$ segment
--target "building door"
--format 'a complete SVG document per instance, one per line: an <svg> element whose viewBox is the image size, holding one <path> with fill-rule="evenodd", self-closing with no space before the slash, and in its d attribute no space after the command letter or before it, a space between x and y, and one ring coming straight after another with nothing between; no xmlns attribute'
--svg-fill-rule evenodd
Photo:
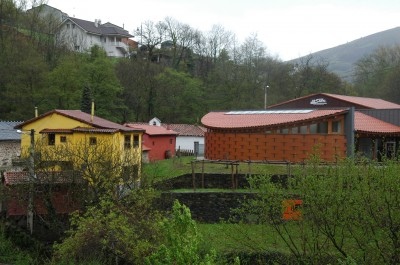
<svg viewBox="0 0 400 265"><path fill-rule="evenodd" d="M386 157L389 159L391 159L395 157L396 143L393 141L389 141L391 142L385 142L385 149Z"/></svg>

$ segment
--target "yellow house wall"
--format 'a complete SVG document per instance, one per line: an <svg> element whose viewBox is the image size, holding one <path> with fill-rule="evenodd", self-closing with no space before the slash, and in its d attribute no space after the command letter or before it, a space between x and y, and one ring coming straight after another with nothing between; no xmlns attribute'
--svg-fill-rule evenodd
<svg viewBox="0 0 400 265"><path fill-rule="evenodd" d="M41 140L43 135L38 133L44 129L70 129L80 127L92 128L93 127L87 124L64 116L57 113L54 113L37 120L30 123L22 127L22 131L25 131L21 138L21 146L22 150L27 150L30 145L30 136L25 133L29 133L31 129L35 129L35 142Z"/></svg>
<svg viewBox="0 0 400 265"><path fill-rule="evenodd" d="M103 143L112 144L113 146L121 151L120 153L132 152L134 160L133 163L139 165L139 176L141 172L141 164L142 148L141 144L142 140L142 133L124 133L120 132L114 133L99 133L77 132L70 134L56 133L55 142L54 146L48 144L48 134L41 134L40 131L47 129L72 129L78 127L92 128L94 127L56 113L51 114L25 125L21 128L24 133L21 138L21 145L22 155L29 155L27 152L30 146L30 137L29 133L31 129L35 129L35 143L42 142L43 146L47 148L52 148L64 144L60 142L60 137L66 135L67 143L76 146L83 143L89 143L91 137L96 137L98 143ZM125 150L124 146L125 142L125 135L130 135L131 139L131 148ZM134 135L139 136L139 147L133 147L134 143Z"/></svg>

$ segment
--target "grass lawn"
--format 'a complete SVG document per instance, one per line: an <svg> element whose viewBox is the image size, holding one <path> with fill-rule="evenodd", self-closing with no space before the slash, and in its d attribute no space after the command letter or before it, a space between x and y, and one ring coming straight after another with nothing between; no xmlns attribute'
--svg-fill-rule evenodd
<svg viewBox="0 0 400 265"><path fill-rule="evenodd" d="M199 231L205 243L211 248L215 249L219 253L223 254L227 253L244 252L265 252L267 251L272 252L289 253L289 251L282 239L281 240L272 227L264 225L238 224L198 224Z"/></svg>
<svg viewBox="0 0 400 265"><path fill-rule="evenodd" d="M154 182L156 182L175 177L185 174L192 173L192 161L196 161L195 157L182 157L180 158L175 158L143 164L142 175L144 179ZM286 165L264 164L251 164L250 166L246 163L239 163L238 170L239 174L260 174L264 175L271 174L288 174L289 170ZM232 174L232 168L223 164L210 163L204 162L204 172L207 173L215 173ZM203 169L203 165L199 159L194 165L195 173L201 173ZM235 172L236 168L234 168Z"/></svg>

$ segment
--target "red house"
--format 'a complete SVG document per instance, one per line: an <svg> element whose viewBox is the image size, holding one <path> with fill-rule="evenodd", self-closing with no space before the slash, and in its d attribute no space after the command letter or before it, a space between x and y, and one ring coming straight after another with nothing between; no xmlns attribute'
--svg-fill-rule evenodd
<svg viewBox="0 0 400 265"><path fill-rule="evenodd" d="M157 125L150 125L146 123L127 123L126 126L139 129L145 130L143 137L143 146L145 146L144 151L148 152L147 156L149 161L154 161L166 159L171 158L175 156L175 152L176 138L178 133L174 131L164 127Z"/></svg>

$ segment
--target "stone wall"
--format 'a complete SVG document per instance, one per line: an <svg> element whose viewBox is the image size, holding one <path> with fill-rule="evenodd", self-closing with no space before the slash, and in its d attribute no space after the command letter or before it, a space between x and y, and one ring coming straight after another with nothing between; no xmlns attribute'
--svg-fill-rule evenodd
<svg viewBox="0 0 400 265"><path fill-rule="evenodd" d="M232 175L228 174L204 174L204 188L209 189L231 189L235 182L237 188L243 188L248 187L248 183L245 174L237 174L232 183ZM185 174L172 179L167 180L154 185L156 189L162 190L185 189L193 189L193 178L192 174ZM201 173L195 173L195 188L202 188L203 178Z"/></svg>
<svg viewBox="0 0 400 265"><path fill-rule="evenodd" d="M207 223L215 223L221 220L228 220L231 215L231 210L239 207L242 201L246 198L252 198L257 195L253 193L232 189L232 174L204 174L204 189L224 189L227 191L217 192L210 192L202 190L202 173L195 174L195 180L196 190L190 191L185 190L181 192L170 190L189 189L193 189L193 179L192 174L186 174L154 185L156 189L163 191L159 203L160 209L171 209L174 199L190 208L192 214L192 218L197 221ZM237 174L234 179L237 188L242 189L249 187L246 174ZM270 177L272 182L280 182L285 186L287 179L287 175L274 175Z"/></svg>
<svg viewBox="0 0 400 265"><path fill-rule="evenodd" d="M186 205L191 210L192 218L198 222L207 223L217 223L222 220L227 221L231 216L232 218L231 210L239 207L241 202L246 198L251 198L255 196L251 193L235 192L163 192L161 198L160 206L164 209L171 209L174 200L178 200L182 204Z"/></svg>
<svg viewBox="0 0 400 265"><path fill-rule="evenodd" d="M20 149L21 149L19 141L0 141L0 167L7 166L11 166L12 162L12 158L18 157L20 154Z"/></svg>

